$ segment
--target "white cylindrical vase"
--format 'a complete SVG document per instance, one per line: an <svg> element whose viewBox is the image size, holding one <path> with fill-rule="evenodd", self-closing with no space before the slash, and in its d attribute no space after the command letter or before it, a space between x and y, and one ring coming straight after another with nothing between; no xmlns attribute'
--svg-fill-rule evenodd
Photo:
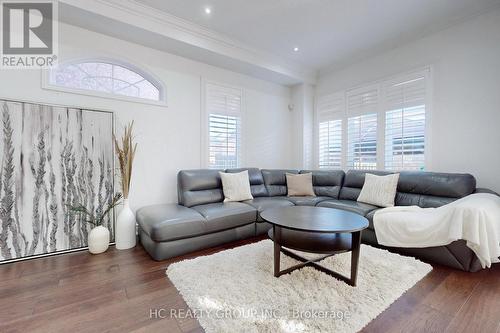
<svg viewBox="0 0 500 333"><path fill-rule="evenodd" d="M136 243L136 222L134 214L130 208L128 199L123 199L123 208L119 214L117 218L116 223L115 238L116 248L121 250L124 249L129 249L135 247Z"/></svg>
<svg viewBox="0 0 500 333"><path fill-rule="evenodd" d="M97 254L105 252L108 249L110 241L110 232L106 227L102 226L97 226L91 230L88 236L88 244L89 252L93 254Z"/></svg>

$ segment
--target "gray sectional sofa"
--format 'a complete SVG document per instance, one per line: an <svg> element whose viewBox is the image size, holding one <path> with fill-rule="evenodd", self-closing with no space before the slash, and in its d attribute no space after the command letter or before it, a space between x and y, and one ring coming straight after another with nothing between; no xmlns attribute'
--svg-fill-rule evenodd
<svg viewBox="0 0 500 333"><path fill-rule="evenodd" d="M248 170L251 189L254 199L242 202L223 202L224 197L219 172L223 170L183 170L178 173L178 204L153 205L139 209L136 214L140 240L147 252L156 260L162 260L232 241L244 239L264 234L272 227L260 218L260 213L267 208L298 205L304 205L335 208L351 211L364 216L369 220L369 228L363 231L362 238L363 242L379 247L373 227L373 216L378 207L356 201L363 185L366 172L382 175L390 172L350 170L346 173L340 170L271 170L251 168L225 170L230 173ZM421 207L437 207L476 192L476 181L473 175L424 172L401 172L395 201L397 205L417 205ZM478 271L481 267L479 261L473 252L466 246L464 241L456 241L446 246L427 248L394 248L390 250L466 271ZM287 197L286 173L313 173L313 186L317 197Z"/></svg>

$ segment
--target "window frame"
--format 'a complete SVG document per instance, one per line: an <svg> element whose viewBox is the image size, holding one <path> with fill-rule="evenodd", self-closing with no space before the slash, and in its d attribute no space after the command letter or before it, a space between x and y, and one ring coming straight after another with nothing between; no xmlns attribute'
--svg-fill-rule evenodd
<svg viewBox="0 0 500 333"><path fill-rule="evenodd" d="M244 135L246 131L245 128L245 91L242 87L221 82L211 80L201 77L200 82L200 87L201 95L200 93L201 117L201 160L200 167L210 169L210 146L209 129L210 125L209 120L210 115L208 111L207 100L207 89L208 85L214 85L230 89L238 90L241 96L239 117L240 119L240 143L239 147L240 151L237 152L238 159L237 162L237 168L241 167L245 165L246 150Z"/></svg>
<svg viewBox="0 0 500 333"><path fill-rule="evenodd" d="M317 96L314 111L314 162L316 167L319 168L319 136L318 101L329 96L339 95L344 96L344 114L342 118L342 170L348 170L347 151L347 140L348 122L349 118L363 113L349 114L347 102L349 93L360 91L373 89L375 86L378 91L378 104L376 109L377 119L377 170L385 170L385 140L386 118L386 111L384 85L388 82L397 80L404 77L423 74L426 80L425 97L425 130L424 165L426 171L432 170L432 133L433 93L433 65L428 65L370 82L332 93L327 92L323 95Z"/></svg>
<svg viewBox="0 0 500 333"><path fill-rule="evenodd" d="M130 96L77 88L66 87L50 83L51 72L51 68L42 70L41 81L41 89L54 91L81 95L130 102L167 107L167 90L165 85L161 79L147 71L127 61L121 59L104 57L92 57L90 58L76 58L58 63L64 66L67 65L73 65L81 63L93 63L91 62L104 63L120 66L138 74L148 81L159 90L159 100L155 100L144 98Z"/></svg>

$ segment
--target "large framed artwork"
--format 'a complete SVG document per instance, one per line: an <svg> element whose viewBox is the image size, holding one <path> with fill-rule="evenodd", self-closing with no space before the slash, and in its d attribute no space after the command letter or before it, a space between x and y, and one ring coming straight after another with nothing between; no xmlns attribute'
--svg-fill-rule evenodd
<svg viewBox="0 0 500 333"><path fill-rule="evenodd" d="M91 226L84 222L81 216L69 213L69 205L84 204L89 210L96 211L101 210L112 198L114 191L113 113L86 109L6 100L0 100L0 263L4 263L12 260L86 247L88 234ZM104 225L109 228L112 241L114 237L114 225L112 215Z"/></svg>

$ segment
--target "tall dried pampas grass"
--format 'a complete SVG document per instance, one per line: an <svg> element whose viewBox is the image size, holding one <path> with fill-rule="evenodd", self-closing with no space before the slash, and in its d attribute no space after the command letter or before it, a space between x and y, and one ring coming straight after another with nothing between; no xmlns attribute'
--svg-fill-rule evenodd
<svg viewBox="0 0 500 333"><path fill-rule="evenodd" d="M113 135L117 157L119 162L121 177L121 184L123 196L124 199L127 199L129 195L130 185L132 175L133 163L137 147L137 143L134 144L133 139L132 130L133 132L133 120L130 124L125 127L124 134L120 141Z"/></svg>

